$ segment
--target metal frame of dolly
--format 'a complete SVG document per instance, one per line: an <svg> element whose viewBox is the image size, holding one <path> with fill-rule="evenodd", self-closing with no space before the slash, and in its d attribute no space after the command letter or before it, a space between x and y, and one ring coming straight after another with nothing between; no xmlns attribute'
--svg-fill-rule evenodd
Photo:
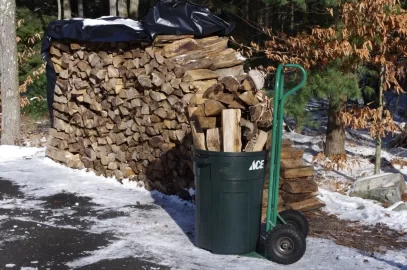
<svg viewBox="0 0 407 270"><path fill-rule="evenodd" d="M285 220L279 215L277 210L279 185L281 152L282 132L284 108L284 104L288 97L296 92L304 86L307 78L307 74L303 67L296 64L278 65L278 67L275 80L274 99L274 108L272 128L272 140L270 152L270 171L269 184L267 208L266 231L267 233L277 225L277 218L284 224L286 224ZM301 82L296 86L285 93L284 92L284 68L295 68L300 70L303 76Z"/></svg>

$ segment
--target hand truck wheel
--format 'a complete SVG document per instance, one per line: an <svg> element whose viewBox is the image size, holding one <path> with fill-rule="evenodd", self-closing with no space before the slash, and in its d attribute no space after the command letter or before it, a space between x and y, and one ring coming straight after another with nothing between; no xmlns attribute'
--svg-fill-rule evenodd
<svg viewBox="0 0 407 270"><path fill-rule="evenodd" d="M306 241L304 236L297 230L293 226L289 225L283 225L279 224L273 229L268 232L265 241L265 251L267 259L277 263L285 265L292 264L300 260L303 256L306 250Z"/></svg>
<svg viewBox="0 0 407 270"><path fill-rule="evenodd" d="M302 233L305 238L308 236L309 230L309 225L308 221L304 215L300 212L296 210L288 209L290 210L285 210L280 212L279 215L283 218L286 223L292 226L300 232ZM283 223L279 220L278 219L278 224L282 224Z"/></svg>

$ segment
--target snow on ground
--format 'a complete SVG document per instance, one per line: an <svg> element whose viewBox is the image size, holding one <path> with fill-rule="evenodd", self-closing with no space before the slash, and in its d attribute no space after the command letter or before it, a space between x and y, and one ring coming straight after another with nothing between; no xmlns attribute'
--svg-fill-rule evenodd
<svg viewBox="0 0 407 270"><path fill-rule="evenodd" d="M194 246L193 239L194 229L194 205L181 200L174 196L166 196L157 192L150 192L138 187L132 183L126 182L122 185L115 180L102 177L98 177L91 173L67 168L55 163L49 159L45 158L44 149L9 147L0 146L0 177L11 180L20 185L20 190L26 194L26 198L14 207L30 207L34 209L39 205L38 197L53 195L64 191L74 193L80 196L88 196L92 198L92 202L99 205L94 208L99 208L122 211L127 211L128 216L122 216L101 220L97 219L88 231L92 233L110 232L116 237L110 244L99 249L78 260L69 262L70 267L75 268L93 263L105 259L124 258L130 256L144 258L148 258L149 261L169 266L173 269L292 269L399 269L399 265L407 265L406 253L400 252L389 252L383 255L377 254L373 256L364 254L357 250L336 245L331 240L311 238L307 238L307 251L302 260L288 267L275 264L266 260L239 256L233 256L215 255ZM151 205L148 211L137 208L129 208L128 205ZM11 204L7 199L0 202L0 207ZM50 219L45 224L49 226L59 226ZM329 198L329 194L322 191L322 196ZM350 207L357 207L349 202ZM2 220L7 217L1 216Z"/></svg>
<svg viewBox="0 0 407 270"><path fill-rule="evenodd" d="M31 156L35 154L40 152L40 148L20 147L2 145L0 149L0 162L4 161L8 161L14 159L20 159L23 157L27 156Z"/></svg>
<svg viewBox="0 0 407 270"><path fill-rule="evenodd" d="M326 205L325 209L326 211L336 215L340 218L355 221L360 221L361 223L374 225L379 223L384 224L391 228L401 232L407 232L407 211L396 212L391 210L391 208L387 209L376 202L371 200L366 200L359 198L346 196L335 192L331 192L320 188L319 191L321 195L319 197Z"/></svg>

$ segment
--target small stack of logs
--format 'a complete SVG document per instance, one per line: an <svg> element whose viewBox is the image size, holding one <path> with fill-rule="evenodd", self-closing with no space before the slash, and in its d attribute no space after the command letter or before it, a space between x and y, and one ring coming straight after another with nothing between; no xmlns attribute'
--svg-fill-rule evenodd
<svg viewBox="0 0 407 270"><path fill-rule="evenodd" d="M260 90L264 81L260 72L255 70L249 71L249 76L225 76L205 91L196 93L191 99L188 109L189 119L192 131L194 146L198 149L214 151L235 152L247 152L260 151L264 150L268 137L268 132L264 131L271 128L272 110L270 99Z"/></svg>
<svg viewBox="0 0 407 270"><path fill-rule="evenodd" d="M192 136L187 117L187 110L190 103L198 104L196 93L203 93L210 87L226 76L233 76L239 78L235 83L242 84L247 76L243 71L243 63L245 59L240 53L227 47L228 39L214 36L195 40L193 36L158 36L152 45L138 42L96 43L78 43L74 41L53 42L50 48L51 61L57 74L53 107L53 127L50 131L47 150L47 156L72 168L87 168L99 175L113 176L118 179L127 178L137 181L149 189L157 189L165 193L189 196L187 189L194 188L191 157Z"/></svg>
<svg viewBox="0 0 407 270"><path fill-rule="evenodd" d="M280 183L278 211L281 211L287 209L292 209L304 212L321 208L326 205L316 197L318 194L318 187L314 180L314 169L312 165L308 166L305 163L303 159L304 150L292 146L292 141L283 139L282 146L280 168ZM263 191L263 199L262 220L265 221L267 210L268 188L268 179L267 177Z"/></svg>

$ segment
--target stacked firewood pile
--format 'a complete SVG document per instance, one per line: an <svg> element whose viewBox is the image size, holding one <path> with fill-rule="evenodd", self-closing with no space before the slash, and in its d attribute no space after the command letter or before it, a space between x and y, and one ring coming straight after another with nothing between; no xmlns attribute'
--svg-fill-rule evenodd
<svg viewBox="0 0 407 270"><path fill-rule="evenodd" d="M282 140L282 147L280 167L281 167L280 174L280 185L278 210L281 211L287 209L292 209L304 212L321 208L325 205L316 197L318 194L318 187L314 180L314 170L313 166L307 166L303 158L304 150L292 146L292 142L289 140ZM265 220L267 211L268 185L268 177L265 182L263 193L263 199L262 220Z"/></svg>
<svg viewBox="0 0 407 270"><path fill-rule="evenodd" d="M191 36L158 36L153 44L129 43L96 43L54 42L50 49L51 57L57 76L53 106L53 127L50 132L47 150L47 156L72 168L87 168L100 175L113 176L118 179L130 178L151 189L158 189L166 193L185 194L185 190L193 186L193 178L191 158L192 136L186 113L189 103L198 104L196 93L203 93L209 88L228 76L234 76L239 84L245 80L242 63L246 60L240 53L227 47L228 38L213 37L195 39Z"/></svg>
<svg viewBox="0 0 407 270"><path fill-rule="evenodd" d="M187 189L194 188L191 157L193 144L200 149L231 152L250 151L260 151L268 148L272 111L270 99L261 91L264 81L262 74L256 69L244 74L243 65L245 59L239 52L227 47L227 38L213 37L196 39L191 36L158 36L153 44L131 43L99 43L53 42L50 50L51 58L57 75L53 105L53 122L47 147L47 156L72 168L87 168L97 174L120 179L129 178L150 189L157 189L163 192L188 197ZM315 194L316 188L308 179L309 170L299 175L290 171L301 156L284 147L283 155L288 151L292 154L282 158L282 199L289 204L308 199L305 193ZM290 199L294 193L297 199Z"/></svg>

